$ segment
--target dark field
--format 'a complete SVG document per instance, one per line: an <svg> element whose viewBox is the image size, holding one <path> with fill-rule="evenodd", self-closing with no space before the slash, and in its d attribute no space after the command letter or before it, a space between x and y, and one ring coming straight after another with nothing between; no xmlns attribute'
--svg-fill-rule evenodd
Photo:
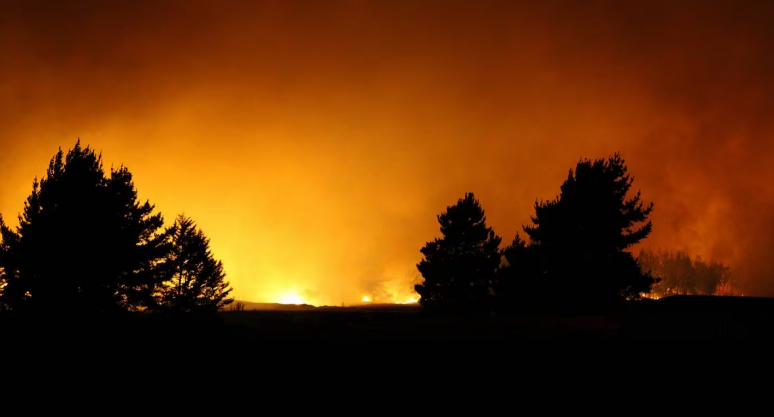
<svg viewBox="0 0 774 417"><path fill-rule="evenodd" d="M743 297L711 297L677 296L654 301L649 300L632 304L616 312L590 314L572 313L552 314L542 313L522 314L509 317L463 318L433 317L425 314L419 306L397 306L337 308L322 308L298 311L251 311L222 313L222 320L231 337L246 340L313 340L337 343L376 341L496 341L584 339L589 340L723 340L774 339L774 299Z"/></svg>
<svg viewBox="0 0 774 417"><path fill-rule="evenodd" d="M530 340L748 340L774 339L774 299L743 297L709 297L679 296L631 304L616 312L585 314L567 312L562 314L533 313L504 317L453 318L431 316L415 305L386 305L380 306L300 308L285 307L281 310L223 312L215 317L203 318L184 316L178 318L131 316L109 321L85 321L62 317L34 321L3 320L4 334L14 333L34 338L46 336L113 339L129 341L142 339L241 342L313 342L331 344L344 344L374 342L445 341L471 341L500 342Z"/></svg>

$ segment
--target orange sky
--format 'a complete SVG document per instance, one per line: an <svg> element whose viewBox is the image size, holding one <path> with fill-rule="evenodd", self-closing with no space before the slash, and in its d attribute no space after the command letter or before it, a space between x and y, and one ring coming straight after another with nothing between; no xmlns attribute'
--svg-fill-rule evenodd
<svg viewBox="0 0 774 417"><path fill-rule="evenodd" d="M774 77L774 3L761 1L364 1L70 1L0 0L0 210L12 222L37 175L41 175L58 146L70 148L78 137L102 151L106 162L129 166L142 197L156 204L170 222L180 211L192 216L211 238L215 255L223 260L237 296L253 301L274 301L293 291L312 304L354 303L384 279L398 301L408 298L420 247L438 233L435 216L467 191L475 192L486 209L490 223L507 242L530 216L535 199L554 197L569 168L581 157L603 157L620 149L647 201L655 201L654 232L647 244L692 251L730 264L745 295L774 295L774 189L768 184L774 173Z"/></svg>

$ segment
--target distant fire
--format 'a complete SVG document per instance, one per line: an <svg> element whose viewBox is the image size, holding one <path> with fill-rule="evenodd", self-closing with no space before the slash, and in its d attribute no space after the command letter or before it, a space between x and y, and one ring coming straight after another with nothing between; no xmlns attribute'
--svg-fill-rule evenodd
<svg viewBox="0 0 774 417"><path fill-rule="evenodd" d="M301 296L294 292L288 292L284 294L283 295L278 301L279 304L305 304L305 302Z"/></svg>
<svg viewBox="0 0 774 417"><path fill-rule="evenodd" d="M411 304L418 303L418 299L414 298L409 298L402 301L394 300L395 299L386 300L380 303L387 304ZM372 297L366 296L361 297L361 302L366 303L370 303L374 301Z"/></svg>
<svg viewBox="0 0 774 417"><path fill-rule="evenodd" d="M306 299L296 291L286 291L276 298L278 304L291 305L312 304L313 300ZM378 298L378 304L395 304L402 305L415 304L419 302L418 298L414 296L408 296L404 298L394 298L391 296L383 300ZM369 304L377 303L377 300L374 296L364 295L359 299L360 303ZM313 304L315 305L326 305L324 304Z"/></svg>

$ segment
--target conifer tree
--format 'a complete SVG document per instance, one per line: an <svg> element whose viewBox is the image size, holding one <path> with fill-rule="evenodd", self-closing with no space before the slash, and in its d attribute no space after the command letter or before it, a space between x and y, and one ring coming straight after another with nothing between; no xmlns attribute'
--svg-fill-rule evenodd
<svg viewBox="0 0 774 417"><path fill-rule="evenodd" d="M535 214L532 218L533 225L524 226L524 230L533 244L539 247L539 270L556 297L566 300L570 298L592 302L608 302L623 298L638 298L640 294L649 292L655 280L648 274L642 272L633 256L625 250L651 234L652 225L648 218L654 204L644 205L639 190L632 198L626 198L634 178L628 173L624 159L617 153L607 159L581 160L562 185L560 194L555 200L535 203Z"/></svg>
<svg viewBox="0 0 774 417"><path fill-rule="evenodd" d="M209 240L190 217L179 215L171 229L171 249L162 268L165 272L164 289L159 303L162 309L177 312L215 312L234 301L229 296L231 289L225 278L225 273L222 262L214 259L209 246Z"/></svg>
<svg viewBox="0 0 774 417"><path fill-rule="evenodd" d="M420 303L427 308L443 310L485 310L489 308L491 287L500 261L499 247L501 240L486 223L485 213L478 201L472 193L466 193L464 197L437 217L442 237L427 243L421 250L423 258L417 267L423 278L423 282L415 286L415 290L420 296Z"/></svg>
<svg viewBox="0 0 774 417"><path fill-rule="evenodd" d="M131 173L123 166L111 170L108 177L103 169L101 156L89 147L82 148L80 141L66 155L61 149L51 160L44 176L33 182L33 188L19 217L19 225L14 230L1 221L0 232L3 238L0 262L5 277L4 300L11 309L19 311L50 311L109 312L146 307L140 294L145 287L153 292L158 283L147 271L165 255L162 215L153 213L155 206L138 200Z"/></svg>

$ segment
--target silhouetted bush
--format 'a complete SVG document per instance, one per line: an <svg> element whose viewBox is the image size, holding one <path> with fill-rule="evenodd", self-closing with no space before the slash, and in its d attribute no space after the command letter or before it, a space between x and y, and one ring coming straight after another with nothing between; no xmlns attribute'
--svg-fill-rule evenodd
<svg viewBox="0 0 774 417"><path fill-rule="evenodd" d="M500 262L500 254L498 249L501 239L486 224L485 213L473 193L466 193L464 197L437 217L443 237L427 243L421 250L423 258L417 267L424 279L422 283L415 286L415 290L420 296L420 303L429 309L440 311L486 311L490 305L490 289Z"/></svg>
<svg viewBox="0 0 774 417"><path fill-rule="evenodd" d="M226 311L239 312L244 311L246 306L245 302L239 301L235 301L237 302L232 303L229 305L224 306L222 309Z"/></svg>
<svg viewBox="0 0 774 417"><path fill-rule="evenodd" d="M528 245L518 232L512 243L501 251L502 261L497 273L495 282L493 286L497 310L501 312L512 311L517 309L534 308L538 307L546 302L540 300L549 294L550 288L546 285L547 281L543 279L540 259L541 253L536 245Z"/></svg>

